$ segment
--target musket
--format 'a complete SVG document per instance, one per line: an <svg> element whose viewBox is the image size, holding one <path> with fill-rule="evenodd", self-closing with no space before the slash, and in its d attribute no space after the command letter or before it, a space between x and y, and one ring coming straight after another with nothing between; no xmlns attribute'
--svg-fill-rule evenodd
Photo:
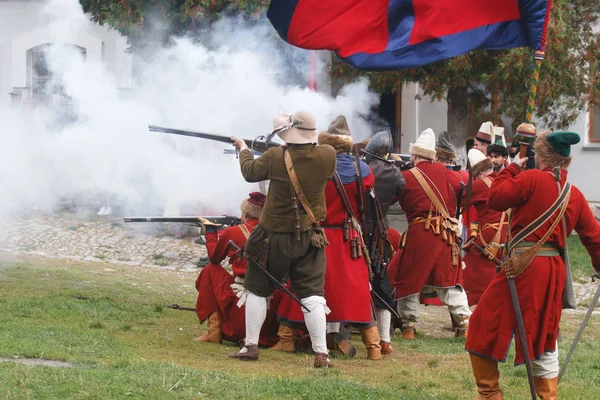
<svg viewBox="0 0 600 400"><path fill-rule="evenodd" d="M359 216L361 219L362 231L365 232L364 227L365 213L364 209L365 199L365 192L362 175L360 169L360 160L357 146L354 148L355 152L355 161L354 165L355 173L355 177L357 184L357 188L358 192L357 197L357 203Z"/></svg>
<svg viewBox="0 0 600 400"><path fill-rule="evenodd" d="M402 171L406 171L412 168L413 166L410 157L410 155L406 154L393 153L389 155L391 156L389 161Z"/></svg>
<svg viewBox="0 0 600 400"><path fill-rule="evenodd" d="M289 296L307 312L310 313L310 310L290 291L278 280L265 269L260 266L259 265L259 269L263 271L266 276L279 288L283 291ZM239 257L242 253L242 249L238 246L230 239L227 246L236 249L236 253Z"/></svg>
<svg viewBox="0 0 600 400"><path fill-rule="evenodd" d="M462 199L464 191L466 186L465 186L464 182L461 181L460 188L457 198L457 206L455 216L456 220L460 220L460 218L462 207Z"/></svg>
<svg viewBox="0 0 600 400"><path fill-rule="evenodd" d="M163 217L125 217L123 222L161 222L184 223L192 224L196 226L201 226L207 222L218 225L235 226L241 224L241 219L238 217L223 215L221 216L185 216Z"/></svg>
<svg viewBox="0 0 600 400"><path fill-rule="evenodd" d="M600 297L600 285L599 285L583 320L572 344L565 360L560 370L558 379L559 383L567 367L576 347L578 343L581 338L583 331L587 324ZM595 278L600 279L600 275L596 274L591 277L592 282L595 282Z"/></svg>
<svg viewBox="0 0 600 400"><path fill-rule="evenodd" d="M196 309L195 308L183 307L178 304L173 304L169 305L165 305L165 307L179 310L188 311L196 311Z"/></svg>
<svg viewBox="0 0 600 400"><path fill-rule="evenodd" d="M225 143L232 144L231 136L220 135L216 134L200 132L162 127L154 125L149 125L148 127L150 132L159 132L178 135L210 140ZM279 130L275 130L266 136L262 135L254 139L242 139L251 150L255 152L262 153L272 147L278 147L282 146L278 143L270 141L274 135Z"/></svg>

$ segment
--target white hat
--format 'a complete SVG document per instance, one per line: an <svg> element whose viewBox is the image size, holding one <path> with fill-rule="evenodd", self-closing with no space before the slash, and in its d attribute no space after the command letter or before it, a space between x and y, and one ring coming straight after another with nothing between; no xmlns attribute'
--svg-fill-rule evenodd
<svg viewBox="0 0 600 400"><path fill-rule="evenodd" d="M476 177L482 172L486 171L493 168L491 160L484 153L477 149L471 148L468 153L468 158L472 175Z"/></svg>
<svg viewBox="0 0 600 400"><path fill-rule="evenodd" d="M478 133L477 133L475 138L481 141L487 142L488 143L493 143L494 126L493 126L492 122L488 121L482 124L479 129Z"/></svg>
<svg viewBox="0 0 600 400"><path fill-rule="evenodd" d="M277 133L283 141L289 144L296 144L317 143L318 134L316 128L316 121L314 116L308 112L304 111L298 111L293 114L280 114L273 118L273 126L274 130L279 130Z"/></svg>
<svg viewBox="0 0 600 400"><path fill-rule="evenodd" d="M497 143L500 139L502 144L505 148L507 148L506 141L504 135L504 127L494 127L494 135L493 135L491 143L494 144L499 144Z"/></svg>
<svg viewBox="0 0 600 400"><path fill-rule="evenodd" d="M436 141L434 132L432 129L428 128L420 134L415 143L411 143L409 149L409 154L419 156L433 161L436 157Z"/></svg>

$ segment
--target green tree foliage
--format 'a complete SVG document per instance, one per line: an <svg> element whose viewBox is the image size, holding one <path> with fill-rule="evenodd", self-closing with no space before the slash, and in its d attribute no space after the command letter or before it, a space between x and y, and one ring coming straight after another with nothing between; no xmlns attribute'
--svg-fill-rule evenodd
<svg viewBox="0 0 600 400"><path fill-rule="evenodd" d="M241 14L250 19L259 17L261 13L269 4L269 0L79 0L85 12L90 14L94 22L111 26L127 38L133 50L149 46L166 44L172 36L190 35L191 37L200 35L207 25L224 15L236 12Z"/></svg>

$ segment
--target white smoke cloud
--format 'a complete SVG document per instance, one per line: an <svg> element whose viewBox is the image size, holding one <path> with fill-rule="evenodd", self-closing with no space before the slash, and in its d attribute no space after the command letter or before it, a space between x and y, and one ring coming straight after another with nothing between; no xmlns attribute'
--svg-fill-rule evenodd
<svg viewBox="0 0 600 400"><path fill-rule="evenodd" d="M60 198L96 198L108 195L129 214L161 213L166 204L203 204L206 208L197 208L191 212L238 213L240 201L258 186L244 182L235 156L223 154L223 149L232 149L230 145L148 131L149 124L250 138L271 132L273 115L307 109L316 116L319 129L325 130L331 120L340 114L346 115L356 140L361 140L373 133L363 118L379 98L368 90L368 82L360 81L345 87L335 99L294 84L299 80L305 82L309 67L309 53L277 42L266 23L260 27L247 28L235 21L221 21L203 45L179 38L174 45L155 54L151 61L135 63L136 85L131 95L123 96L114 78L104 67L87 60L70 46L52 46L47 53L47 63L54 77L61 77L49 91L53 98L61 87L71 101L71 112L77 119L66 124L57 124L52 109L36 109L32 115L6 107L0 108L3 131L0 149L0 214L12 214L35 206L49 208ZM89 23L77 0L51 0L46 3L45 16L66 40Z"/></svg>

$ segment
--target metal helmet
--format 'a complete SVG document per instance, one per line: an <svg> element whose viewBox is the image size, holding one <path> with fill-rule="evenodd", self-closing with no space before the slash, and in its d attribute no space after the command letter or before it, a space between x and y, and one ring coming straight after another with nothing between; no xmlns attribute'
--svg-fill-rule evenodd
<svg viewBox="0 0 600 400"><path fill-rule="evenodd" d="M388 161L392 150L393 141L391 132L387 129L377 133L370 139L365 148L361 151L366 154L366 159L369 163L372 159L376 158L384 161Z"/></svg>

